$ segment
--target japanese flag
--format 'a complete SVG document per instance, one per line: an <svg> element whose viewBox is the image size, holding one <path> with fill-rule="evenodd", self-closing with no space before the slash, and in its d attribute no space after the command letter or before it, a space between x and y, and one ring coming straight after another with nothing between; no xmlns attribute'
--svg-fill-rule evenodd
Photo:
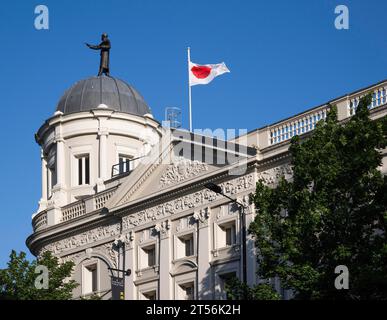
<svg viewBox="0 0 387 320"><path fill-rule="evenodd" d="M217 64L213 64L199 65L194 63L190 61L189 64L189 85L192 86L202 84L207 84L213 80L216 77L225 73L230 72L230 71L227 67L224 62Z"/></svg>

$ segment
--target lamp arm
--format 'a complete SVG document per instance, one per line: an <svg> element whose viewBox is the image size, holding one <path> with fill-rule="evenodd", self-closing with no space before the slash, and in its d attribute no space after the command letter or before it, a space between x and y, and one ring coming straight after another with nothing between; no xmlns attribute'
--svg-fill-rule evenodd
<svg viewBox="0 0 387 320"><path fill-rule="evenodd" d="M243 204L239 202L235 199L232 198L227 195L226 195L223 193L220 194L225 197L235 203L240 206L244 209L248 209L246 208L248 207Z"/></svg>

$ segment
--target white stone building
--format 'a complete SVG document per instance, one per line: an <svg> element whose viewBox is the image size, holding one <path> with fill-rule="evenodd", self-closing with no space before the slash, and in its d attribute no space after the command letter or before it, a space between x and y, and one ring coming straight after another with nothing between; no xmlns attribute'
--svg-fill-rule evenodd
<svg viewBox="0 0 387 320"><path fill-rule="evenodd" d="M327 103L289 118L253 131L232 141L225 141L164 127L153 117L149 108L136 90L121 80L101 75L77 82L62 97L53 116L44 122L36 134L36 141L41 147L42 194L37 212L32 217L33 233L27 240L27 245L35 256L49 249L63 261L73 260L76 266L72 276L80 285L74 291L74 299L96 293L106 300L111 297L110 268L131 270L130 276L125 276L125 299L225 299L224 281L233 274L242 279L244 259L247 267L247 282L251 285L256 282L256 260L253 240L247 235L246 245L247 255L243 258L241 229L240 208L227 198L205 188L207 182L219 184L225 195L244 204L247 227L254 218L256 209L248 203L248 195L253 192L258 179L263 179L270 186L274 186L280 176L291 177L288 149L290 138L296 134L307 137L317 122L326 117ZM370 91L374 93L370 116L374 119L385 116L387 112L387 80L369 87L335 99L330 102L337 105L339 119L344 121L352 115L360 97ZM387 171L387 156L380 170Z"/></svg>

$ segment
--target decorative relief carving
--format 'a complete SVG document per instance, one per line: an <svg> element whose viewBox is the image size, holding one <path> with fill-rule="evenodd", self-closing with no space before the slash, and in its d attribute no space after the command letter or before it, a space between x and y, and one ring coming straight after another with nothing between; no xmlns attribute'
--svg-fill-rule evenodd
<svg viewBox="0 0 387 320"><path fill-rule="evenodd" d="M156 220L162 219L171 215L175 214L204 205L205 205L214 201L220 196L213 192L206 189L200 191L165 203L154 207L148 208L137 213L131 214L123 218L123 228L124 230ZM254 187L254 178L253 174L248 174L248 175L234 179L224 183L220 184L225 195L230 195L245 191Z"/></svg>
<svg viewBox="0 0 387 320"><path fill-rule="evenodd" d="M85 256L85 252L83 251L73 254L62 257L61 260L62 263L67 263L65 262L71 261L75 264L82 256Z"/></svg>
<svg viewBox="0 0 387 320"><path fill-rule="evenodd" d="M199 226L206 225L208 224L209 214L209 208L205 208L200 210L196 212L195 212L193 216L196 221L199 221Z"/></svg>
<svg viewBox="0 0 387 320"><path fill-rule="evenodd" d="M250 202L250 197L249 195L245 195L239 199L239 202L243 204L244 208L244 213L247 214L251 213L252 210L251 206L252 204Z"/></svg>
<svg viewBox="0 0 387 320"><path fill-rule="evenodd" d="M169 232L171 225L170 220L166 220L156 225L154 229L158 232L159 232L161 240L169 237Z"/></svg>
<svg viewBox="0 0 387 320"><path fill-rule="evenodd" d="M124 241L125 243L130 249L133 248L134 234L134 232L132 231L130 231L123 236L124 237Z"/></svg>
<svg viewBox="0 0 387 320"><path fill-rule="evenodd" d="M196 160L192 161L183 157L179 157L176 162L169 165L166 170L163 174L160 179L160 186L165 187L182 181L196 176L199 174L208 170L207 164Z"/></svg>
<svg viewBox="0 0 387 320"><path fill-rule="evenodd" d="M62 252L70 250L85 245L93 243L100 240L114 236L120 235L120 224L112 224L114 225L103 226L90 230L75 236L58 241L52 243L46 246L43 250L47 250L51 251L55 255L61 254Z"/></svg>
<svg viewBox="0 0 387 320"><path fill-rule="evenodd" d="M188 229L193 228L196 222L196 220L193 215L191 215L184 217L180 218L177 222L176 228L176 232L179 232L185 229Z"/></svg>
<svg viewBox="0 0 387 320"><path fill-rule="evenodd" d="M265 184L270 185L272 185L277 184L281 177L285 177L285 179L288 179L292 177L292 170L291 165L287 164L285 165L284 165L272 168L269 169L260 173L259 174L258 178L259 180L263 180Z"/></svg>
<svg viewBox="0 0 387 320"><path fill-rule="evenodd" d="M151 227L151 228L146 229L139 232L139 243L142 243L146 241L151 240L157 239L157 236L158 232L155 227Z"/></svg>
<svg viewBox="0 0 387 320"><path fill-rule="evenodd" d="M113 247L112 243L108 243L104 244L93 249L96 251L97 251L101 252L104 256L108 257L114 268L118 268L118 251Z"/></svg>
<svg viewBox="0 0 387 320"><path fill-rule="evenodd" d="M106 258L114 268L118 268L118 252L114 249L113 244L114 243L107 243L93 248L89 248L73 254L67 255L61 258L62 263L64 263L70 261L74 262L75 264L82 258L90 258L96 253L100 254Z"/></svg>
<svg viewBox="0 0 387 320"><path fill-rule="evenodd" d="M238 214L239 214L239 207L237 204L233 203L228 203L222 206L221 207L216 216L216 219L219 220L226 218L228 217L226 216L232 216Z"/></svg>

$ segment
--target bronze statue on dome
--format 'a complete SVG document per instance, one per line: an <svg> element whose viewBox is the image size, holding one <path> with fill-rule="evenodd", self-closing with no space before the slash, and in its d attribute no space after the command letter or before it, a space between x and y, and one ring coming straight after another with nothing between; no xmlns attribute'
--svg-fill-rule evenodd
<svg viewBox="0 0 387 320"><path fill-rule="evenodd" d="M106 76L110 76L109 71L109 53L111 46L109 38L108 40L108 35L104 32L101 37L102 42L98 45L91 45L87 43L85 44L91 49L96 50L100 50L100 65L99 69L98 76L100 76L104 73Z"/></svg>

